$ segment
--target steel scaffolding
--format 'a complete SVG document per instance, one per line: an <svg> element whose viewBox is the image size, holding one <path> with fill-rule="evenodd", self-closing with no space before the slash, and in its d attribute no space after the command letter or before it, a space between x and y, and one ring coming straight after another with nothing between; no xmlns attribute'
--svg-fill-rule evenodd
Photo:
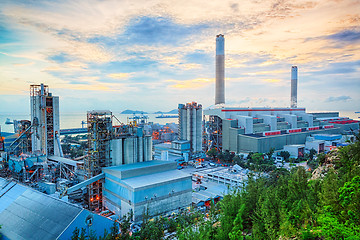
<svg viewBox="0 0 360 240"><path fill-rule="evenodd" d="M111 166L110 149L110 140L113 133L112 120L112 113L109 111L89 111L87 114L88 138L88 156L85 160L84 165L86 173L86 179L93 177L101 173L103 167ZM86 199L87 204L90 210L95 211L101 211L103 206L102 205L102 180L99 180L89 185L88 186L88 191Z"/></svg>
<svg viewBox="0 0 360 240"><path fill-rule="evenodd" d="M210 139L211 145L209 149L214 148L219 152L223 151L222 150L222 119L219 117L215 115L210 115L209 118L209 129Z"/></svg>
<svg viewBox="0 0 360 240"><path fill-rule="evenodd" d="M49 94L49 89L47 85L40 84L42 85L30 85L30 96L32 103L32 108L31 108L33 119L31 119L33 123L33 125L35 129L35 135L39 138L41 139L41 150L43 154L47 154L47 145L46 136L47 138L46 124L45 124L47 120L46 117L46 98ZM40 119L37 118L37 107L41 107L40 108ZM40 97L40 102L39 106L37 106L37 102L36 97ZM40 131L41 136L39 136L39 127L43 129L44 130ZM36 141L34 141L34 149L38 148L36 147Z"/></svg>
<svg viewBox="0 0 360 240"><path fill-rule="evenodd" d="M54 155L54 122L53 103L53 98L51 97L46 97L46 126L47 144L47 154L50 155Z"/></svg>

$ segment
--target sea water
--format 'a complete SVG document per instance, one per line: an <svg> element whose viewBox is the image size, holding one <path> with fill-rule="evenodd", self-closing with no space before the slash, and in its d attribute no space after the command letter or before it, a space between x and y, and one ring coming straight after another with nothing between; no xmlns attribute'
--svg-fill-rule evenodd
<svg viewBox="0 0 360 240"><path fill-rule="evenodd" d="M60 129L79 128L83 126L86 127L86 123L84 126L81 122L86 122L87 116L86 111L81 113L60 113ZM2 132L14 132L13 124L5 124L6 120L10 119L11 123L14 120L30 120L30 114L10 113L0 113L0 124ZM155 118L160 114L144 114L144 116L148 116L147 122L160 123L158 124L175 123L179 122L177 118ZM132 114L128 114L112 113L117 118L113 118L113 125L120 125L119 121L122 123L126 124L130 123L131 119L134 115ZM135 116L141 116L139 113Z"/></svg>

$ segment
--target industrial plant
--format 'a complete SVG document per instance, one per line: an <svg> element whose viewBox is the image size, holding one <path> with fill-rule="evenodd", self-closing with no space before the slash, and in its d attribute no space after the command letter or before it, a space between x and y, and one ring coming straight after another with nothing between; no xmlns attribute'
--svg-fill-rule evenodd
<svg viewBox="0 0 360 240"><path fill-rule="evenodd" d="M217 203L228 190L227 186L239 186L247 180L248 171L242 173L240 167L215 169L194 172L180 170L192 164L196 169L205 167L202 162L208 151L214 149L218 152L229 152L235 155L287 150L294 157L313 148L318 152L329 150L344 143L355 131L359 131L359 122L345 117L340 117L338 112L320 113L308 113L305 108L298 107L298 66L291 66L290 107L230 107L225 104L225 36L219 33L216 37L215 68L215 105L203 110L202 104L192 101L178 105L178 124L170 123L163 125L147 122L147 116L132 117L130 123L123 123L109 110L95 110L87 111L86 128L76 129L60 129L59 97L51 93L48 84L30 85L30 120L15 120L8 123L14 125L14 135L3 137L0 128L0 222L3 226L2 232L7 238L32 239L68 239L72 231L83 222L97 231L103 226L111 226L111 220L120 219L125 215L132 211L134 222L140 222L145 211L151 216L161 215L191 206L210 206L210 201ZM85 151L83 156L70 157L63 152L61 135L85 133L84 139ZM30 231L46 233L29 237L31 221L39 213L46 224L34 223L38 226ZM209 191L201 193L193 187L200 188L201 179L208 182ZM64 212L58 220L51 216L50 211ZM18 233L14 227L24 223L24 233ZM23 211L28 213L24 219L15 207L20 206ZM44 203L46 211L41 209ZM54 225L54 231L49 227Z"/></svg>
<svg viewBox="0 0 360 240"><path fill-rule="evenodd" d="M216 36L216 73L215 96L215 105L204 110L204 119L207 119L203 138L204 152L214 148L219 152L226 151L234 152L238 154L243 153L256 152L263 153L267 152L271 149L282 150L285 145L305 145L309 136L321 134L331 135L335 134L352 135L352 131L359 131L359 122L345 117L339 117L339 112L321 113L307 113L305 108L298 108L297 102L298 66L291 66L291 76L290 107L273 108L265 107L250 108L240 107L229 107L225 105L224 54L224 35L220 34Z"/></svg>

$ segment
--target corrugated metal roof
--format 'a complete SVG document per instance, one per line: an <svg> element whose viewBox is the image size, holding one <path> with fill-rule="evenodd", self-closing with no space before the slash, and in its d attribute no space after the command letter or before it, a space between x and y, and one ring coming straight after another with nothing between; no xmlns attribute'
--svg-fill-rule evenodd
<svg viewBox="0 0 360 240"><path fill-rule="evenodd" d="M51 197L31 189L25 187L19 184L15 184L11 189L8 189L0 199L1 212L0 213L0 221L2 225L1 231L4 236L10 239L55 239L71 222L80 212L82 209L76 206ZM9 182L10 186L15 183Z"/></svg>
<svg viewBox="0 0 360 240"><path fill-rule="evenodd" d="M152 166L168 164L168 162L164 161L156 160L152 160L150 161L140 162L131 164L127 164L118 166L107 167L102 170L105 171L105 170L110 172L115 171L115 172L131 170L142 168L144 168Z"/></svg>
<svg viewBox="0 0 360 240"><path fill-rule="evenodd" d="M170 170L168 171L160 172L158 173L150 174L143 176L139 176L131 178L123 179L122 182L123 182L134 189L152 185L159 184L168 183L166 182L177 180L181 180L185 178L189 178L190 180L190 175L185 173L178 170Z"/></svg>
<svg viewBox="0 0 360 240"><path fill-rule="evenodd" d="M77 206L52 197L27 187L0 178L0 222L2 226L1 233L6 239L43 239L57 239L64 231L68 230L72 232L75 227L73 223L78 217L82 211L86 214L90 214L90 212ZM97 216L98 221L94 226L98 224L97 228L108 228L111 224L112 221L101 216ZM85 223L81 226L85 227Z"/></svg>

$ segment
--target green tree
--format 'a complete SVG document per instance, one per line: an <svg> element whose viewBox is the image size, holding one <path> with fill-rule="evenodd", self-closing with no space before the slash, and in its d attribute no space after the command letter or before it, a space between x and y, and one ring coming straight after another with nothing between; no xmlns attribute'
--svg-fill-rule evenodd
<svg viewBox="0 0 360 240"><path fill-rule="evenodd" d="M242 232L243 228L243 217L245 206L245 204L242 204L238 211L238 212L235 219L233 223L233 227L230 233L229 234L229 239L232 240L242 240L243 238Z"/></svg>
<svg viewBox="0 0 360 240"><path fill-rule="evenodd" d="M280 216L280 206L279 208L280 201L277 196L275 189L268 189L267 193L263 193L259 199L257 210L256 210L254 219L253 232L256 237L255 239L275 239L278 237L280 222L279 220Z"/></svg>
<svg viewBox="0 0 360 240"><path fill-rule="evenodd" d="M73 232L73 235L71 236L71 240L85 240L86 238L86 230L85 228L81 228L81 230L78 230L80 229L76 227Z"/></svg>
<svg viewBox="0 0 360 240"><path fill-rule="evenodd" d="M287 163L290 157L290 153L287 151L280 151L279 155L282 157L283 157L283 158Z"/></svg>
<svg viewBox="0 0 360 240"><path fill-rule="evenodd" d="M267 158L270 162L268 163L273 163L272 157L274 153L275 149L276 148L271 147L273 148L270 148L269 152L266 153Z"/></svg>
<svg viewBox="0 0 360 240"><path fill-rule="evenodd" d="M354 224L358 226L360 226L360 176L355 176L350 182L346 182L343 187L342 186L339 190L339 194L340 192L339 199L341 204L344 209L343 209L342 213L349 222L350 224Z"/></svg>
<svg viewBox="0 0 360 240"><path fill-rule="evenodd" d="M309 156L310 160L313 160L315 155L317 154L317 151L316 150L312 148L309 152Z"/></svg>
<svg viewBox="0 0 360 240"><path fill-rule="evenodd" d="M219 202L221 211L219 219L220 219L221 227L218 232L217 237L219 239L228 239L229 237L229 233L232 231L233 227L234 221L243 203L242 202L241 194L243 194L238 190L234 190L231 194L225 195L222 201L220 203Z"/></svg>
<svg viewBox="0 0 360 240"><path fill-rule="evenodd" d="M214 160L215 160L218 154L218 151L214 148L213 148L209 150L206 154Z"/></svg>

